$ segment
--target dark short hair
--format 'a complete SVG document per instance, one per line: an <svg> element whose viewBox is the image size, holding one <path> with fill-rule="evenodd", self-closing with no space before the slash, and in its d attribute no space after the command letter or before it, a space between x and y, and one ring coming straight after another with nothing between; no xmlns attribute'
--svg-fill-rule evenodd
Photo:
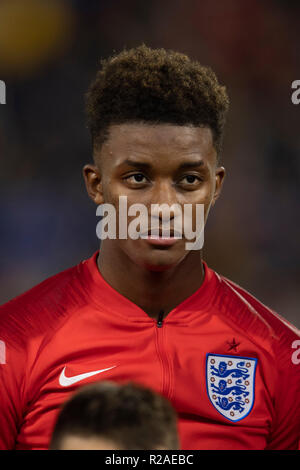
<svg viewBox="0 0 300 470"><path fill-rule="evenodd" d="M101 61L101 68L98 72L86 95L86 103L87 121L90 131L94 148L99 148L106 139L110 125L131 122L138 122L159 124L164 123L180 125L209 126L212 131L214 146L220 155L226 115L229 107L229 101L225 87L220 85L214 72L208 67L202 66L198 61L193 61L186 55L176 52L163 49L152 49L143 44L141 46L128 50L124 50L118 54Z"/></svg>
<svg viewBox="0 0 300 470"><path fill-rule="evenodd" d="M101 437L114 442L119 449L130 450L134 449L147 450L162 448L171 449L179 449L179 444L177 428L177 415L169 401L159 394L149 389L133 383L121 385L111 382L103 381L81 387L68 401L64 403L56 421L50 445L49 450L60 449L63 438L68 436L93 437Z"/></svg>

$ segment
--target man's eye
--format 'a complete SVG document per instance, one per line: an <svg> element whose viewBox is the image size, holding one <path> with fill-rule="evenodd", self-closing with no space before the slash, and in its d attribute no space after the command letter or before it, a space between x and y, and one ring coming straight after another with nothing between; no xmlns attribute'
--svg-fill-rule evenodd
<svg viewBox="0 0 300 470"><path fill-rule="evenodd" d="M147 181L145 176L144 175L140 173L136 173L136 174L131 175L125 178L125 180L131 183L145 183Z"/></svg>
<svg viewBox="0 0 300 470"><path fill-rule="evenodd" d="M194 175L185 175L181 180L182 183L191 185L197 183L199 183L201 181L200 178Z"/></svg>

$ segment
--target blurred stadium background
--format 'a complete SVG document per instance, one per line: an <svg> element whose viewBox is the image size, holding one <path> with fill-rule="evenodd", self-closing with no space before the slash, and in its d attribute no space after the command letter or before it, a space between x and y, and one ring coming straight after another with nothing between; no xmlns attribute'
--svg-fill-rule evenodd
<svg viewBox="0 0 300 470"><path fill-rule="evenodd" d="M67 268L90 256L97 248L95 207L86 194L81 174L82 165L91 160L91 147L84 119L84 94L97 69L101 58L143 42L152 47L162 47L186 53L215 70L221 82L226 85L231 99L231 108L224 145L223 160L227 173L223 194L210 216L205 236L205 258L211 267L238 283L299 327L300 241L299 206L300 162L300 108L291 103L291 82L300 78L300 2L279 0L186 0L154 0L147 2L136 0L0 0L0 79L7 83L7 105L0 105L0 239L1 245L0 304L26 290L54 273Z"/></svg>

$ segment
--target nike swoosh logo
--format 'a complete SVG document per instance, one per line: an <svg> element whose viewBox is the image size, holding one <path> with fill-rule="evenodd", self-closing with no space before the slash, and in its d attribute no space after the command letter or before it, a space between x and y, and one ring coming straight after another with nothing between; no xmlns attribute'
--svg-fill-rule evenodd
<svg viewBox="0 0 300 470"><path fill-rule="evenodd" d="M65 372L66 366L65 366L60 375L59 380L59 384L62 386L66 387L74 384L87 378L104 372L112 369L117 366L114 366L104 369L90 372L70 377L66 377Z"/></svg>

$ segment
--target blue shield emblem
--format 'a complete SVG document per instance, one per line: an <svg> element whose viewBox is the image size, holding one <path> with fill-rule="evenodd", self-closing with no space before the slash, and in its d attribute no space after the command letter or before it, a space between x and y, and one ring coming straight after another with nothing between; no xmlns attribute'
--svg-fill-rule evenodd
<svg viewBox="0 0 300 470"><path fill-rule="evenodd" d="M254 404L255 392L255 376L257 359L245 357L213 354L208 353L206 359L206 383L208 396L212 404L216 409L220 413L226 418L232 421L236 422L246 417L250 412Z"/></svg>

